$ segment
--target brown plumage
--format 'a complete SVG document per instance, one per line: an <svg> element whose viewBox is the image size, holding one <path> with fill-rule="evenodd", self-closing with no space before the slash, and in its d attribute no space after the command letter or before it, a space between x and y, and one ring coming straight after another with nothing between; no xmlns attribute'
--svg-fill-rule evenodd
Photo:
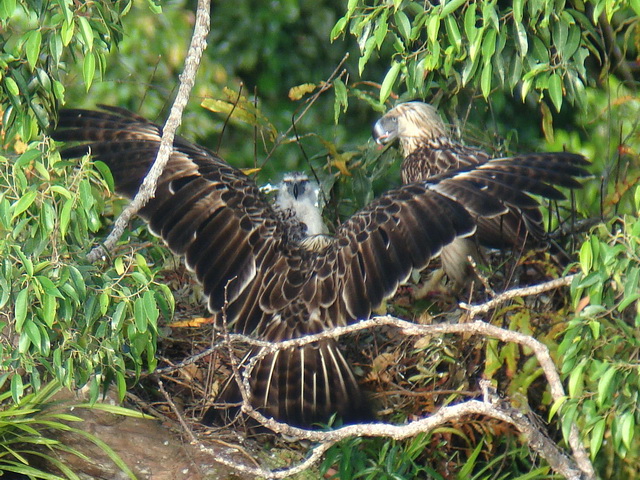
<svg viewBox="0 0 640 480"><path fill-rule="evenodd" d="M577 186L572 176L584 174L582 157L569 157L575 168L554 177L529 178L531 169L542 168L536 156L523 163L508 159L488 162L480 168L454 175L441 175L437 180L401 186L379 197L340 226L333 237L324 236L320 243L294 240L281 216L250 178L204 148L177 137L171 157L158 183L156 195L138 214L147 221L152 232L161 237L174 253L183 256L203 288L209 310L221 319L222 309L231 330L271 341L301 337L366 318L407 279L413 269L421 269L452 240L470 235L475 231L474 217L499 216L508 211L505 201L524 209L536 203L525 191L557 199L561 195L552 184ZM335 412L348 421L359 420L369 415L365 399L350 368L333 339L267 355L253 370L250 383L252 404L274 418L302 426L325 420ZM140 117L116 107L102 107L104 111L62 110L54 139L79 144L62 150L65 158L76 158L90 151L94 159L105 162L113 173L117 192L129 198L135 195L157 153L162 129ZM239 400L234 382L229 383L222 400Z"/></svg>
<svg viewBox="0 0 640 480"><path fill-rule="evenodd" d="M511 188L515 187L533 193L540 193L553 199L562 198L530 190L527 184L528 180L536 183L541 181L564 187L573 188L577 186L572 177L584 175L583 166L587 164L582 156L565 152L526 154L503 159L494 159L487 153L477 148L466 146L454 140L434 107L425 103L416 101L399 104L374 124L373 137L379 144L387 144L398 140L403 158L401 169L403 183L407 184L428 180L437 181L440 176L458 172L467 175L474 175L473 171L484 171L485 165L511 161L527 171L522 184L514 184L509 175L502 178ZM477 244L491 248L511 248L520 249L524 246L539 248L546 245L547 239L542 215L537 202L516 204L506 198L502 198L508 210L504 215L477 219L477 232L473 238L460 239L445 247L442 253L443 266L447 274L460 285L467 282L470 274L467 256L477 257Z"/></svg>

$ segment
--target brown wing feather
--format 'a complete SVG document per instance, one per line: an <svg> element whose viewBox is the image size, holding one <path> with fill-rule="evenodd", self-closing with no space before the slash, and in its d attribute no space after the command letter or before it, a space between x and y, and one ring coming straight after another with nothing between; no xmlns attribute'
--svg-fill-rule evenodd
<svg viewBox="0 0 640 480"><path fill-rule="evenodd" d="M461 203L478 216L476 238L479 244L493 248L520 247L526 242L531 246L545 245L546 235L538 203L527 194L533 194L552 199L563 199L564 195L555 187L579 188L580 184L573 178L587 176L585 167L589 164L582 156L564 152L521 155L509 158L492 159L487 153L479 149L463 145L450 138L448 130L433 106L420 102L408 102L397 106L384 115L374 126L373 137L380 143L387 143L398 139L403 153L402 172L403 183L421 182L426 181L438 184L439 192ZM454 247L444 247L452 249L443 260L451 272L463 272L467 269L450 264L457 261L466 264L466 258L458 254L465 249ZM491 216L485 214L485 208L495 209L498 201L504 206L499 214ZM490 188L493 193L491 199L485 200L478 190ZM466 279L462 273L455 280L461 285Z"/></svg>
<svg viewBox="0 0 640 480"><path fill-rule="evenodd" d="M471 213L451 192L468 189L483 208L479 214L491 217L504 211L503 201L494 200L508 190L502 178L507 174L520 181L534 165L519 169L516 164L495 164L493 169L478 169L422 183L407 185L387 192L342 225L334 237L322 241L323 249L313 252L292 241L279 217L252 180L207 150L177 137L168 165L159 180L155 197L140 212L154 233L162 237L172 251L182 255L203 286L210 310L217 314L224 306L227 323L236 331L273 341L306 335L366 318L407 278L413 268L421 269L452 240L472 234L476 227ZM274 417L302 425L326 418L331 411L354 417L365 410L364 398L349 367L332 340L267 355L258 365L251 378L252 401ZM55 139L84 144L70 147L61 153L69 159L91 151L93 157L106 163L113 171L117 192L129 197L135 195L157 153L161 135L161 128L123 110L110 108L105 112L78 110L62 111ZM543 190L550 182L544 179L526 184L506 199L516 208L529 208L527 192Z"/></svg>

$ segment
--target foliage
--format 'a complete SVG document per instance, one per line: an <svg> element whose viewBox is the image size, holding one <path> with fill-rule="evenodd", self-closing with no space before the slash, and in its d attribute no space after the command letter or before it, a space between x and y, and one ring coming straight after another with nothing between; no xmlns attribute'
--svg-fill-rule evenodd
<svg viewBox="0 0 640 480"><path fill-rule="evenodd" d="M577 421L588 440L591 455L606 478L622 478L625 474L633 476L640 467L640 460L637 453L640 449L640 369L637 360L640 355L640 246L640 221L637 214L617 218L597 228L591 238L583 244L580 250L581 275L572 283L571 294L577 313L568 323L558 353L562 355L562 371L568 382L568 397L562 406L562 423L565 436L570 422ZM640 188L635 188L636 212L640 212Z"/></svg>
<svg viewBox="0 0 640 480"><path fill-rule="evenodd" d="M559 112L565 99L582 104L584 89L589 79L586 62L591 56L602 63L601 53L608 47L597 31L598 22L611 22L615 14L622 16L621 22L629 19L628 31L631 35L639 21L631 16L640 13L640 4L634 1L626 2L596 0L585 2L552 2L544 0L517 1L501 3L495 1L475 2L456 0L438 3L404 1L384 2L380 1L350 0L345 14L336 24L332 32L333 39L343 35L348 31L357 38L360 49L359 69L361 74L375 51L384 52L391 60L391 65L381 83L380 102L386 101L399 78L409 97L423 97L436 85L453 96L464 88L478 88L486 100L497 89L518 90L523 101L531 90L537 92L541 101L550 100Z"/></svg>
<svg viewBox="0 0 640 480"><path fill-rule="evenodd" d="M74 427L68 423L83 421L80 417L51 410L54 395L60 390L60 383L53 381L44 386L36 392L26 395L14 402L9 391L0 396L0 449L0 472L20 474L39 479L56 480L62 477L44 471L30 464L34 458L56 467L67 479L80 479L73 471L55 456L58 451L84 458L84 454L70 445L65 445L50 437L55 431L74 433L87 439L102 449L129 478L135 478L134 474L111 448L94 435ZM44 451L36 446L46 446L49 453Z"/></svg>
<svg viewBox="0 0 640 480"><path fill-rule="evenodd" d="M3 122L6 138L11 141L18 133L23 141L28 141L48 126L50 117L54 117L60 104L64 103L65 88L60 80L65 67L63 61L69 54L77 61L82 61L82 73L87 91L96 76L104 73L106 66L106 53L122 38L121 17L130 9L131 1L115 1L84 3L75 3L68 1L54 1L32 2L12 0L4 0L0 5L0 27L4 32L10 23L8 34L0 33L0 103L3 107Z"/></svg>
<svg viewBox="0 0 640 480"><path fill-rule="evenodd" d="M325 189L328 218L335 223L399 181L395 150L377 151L369 142L371 123L387 103L417 97L440 103L446 118L474 142L501 154L525 148L580 151L592 159L597 178L574 196L578 212L584 216L602 215L610 221L596 230L579 251L583 276L571 287L575 315L566 307L539 317L519 303L495 318L518 330L533 331L557 354L570 391L563 405L540 404L559 414L565 433L571 419L577 419L603 478L638 470L638 268L638 199L639 109L623 60L637 56L638 2L461 1L431 2L351 0L344 2L293 0L263 7L251 1L224 2L214 7L212 41L200 70L193 101L184 119L183 135L210 147L237 167L261 166L260 181L275 180L285 170L315 168ZM7 387L2 410L26 401L52 377L69 386L89 384L93 400L110 383L116 383L120 397L143 370L154 369L159 317L172 318L174 297L158 277L167 262L167 252L151 243L147 230L135 222L112 258L93 266L83 260L92 243L106 234L105 224L121 207L109 198L110 179L103 166L63 162L46 144L33 141L65 102L74 107L92 107L101 102L129 108L161 123L174 91L191 34L193 1L164 2L161 16L153 3L1 0L0 5L0 104L5 151L0 158L0 379ZM337 468L340 478L388 478L440 477L434 462L474 478L486 478L491 471L542 479L549 476L510 435L496 435L489 426L451 458L442 458L463 432L456 425L440 436L422 436L402 442L376 439L350 439L329 452L324 469ZM482 360L488 377L507 371L508 394L523 393L539 376L538 366L518 349L488 342ZM425 374L445 368L439 362L421 370L426 354L416 350L410 380L433 389L441 378ZM359 50L330 83L324 84L355 39ZM321 89L310 109L293 130L292 120ZM552 325L548 329L534 330L545 319ZM327 44L333 22L333 45Z"/></svg>
<svg viewBox="0 0 640 480"><path fill-rule="evenodd" d="M26 384L38 389L43 377L59 379L66 386L90 384L92 400L97 399L101 386L116 381L121 399L125 395L127 367L139 375L143 368L154 368L158 318L160 311L169 318L173 312L173 298L167 286L154 282L154 272L141 255L126 254L99 268L85 264L80 260L90 248L92 235L100 234L106 205L103 199L107 190L106 182L85 161L78 168L53 153L42 154L37 143L16 158L0 157L0 255L3 260L0 269L2 328L6 334L0 344L2 379L11 378L11 390L14 400L18 401L25 391L23 376L11 374L19 369L26 373Z"/></svg>

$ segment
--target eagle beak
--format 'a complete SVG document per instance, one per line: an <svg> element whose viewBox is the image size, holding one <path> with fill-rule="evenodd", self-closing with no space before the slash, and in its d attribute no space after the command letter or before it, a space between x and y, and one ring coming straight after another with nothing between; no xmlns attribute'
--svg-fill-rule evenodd
<svg viewBox="0 0 640 480"><path fill-rule="evenodd" d="M385 118L380 118L374 125L372 133L373 138L378 145L385 145L395 139L395 130L388 130L385 125L385 124L389 122L385 122Z"/></svg>

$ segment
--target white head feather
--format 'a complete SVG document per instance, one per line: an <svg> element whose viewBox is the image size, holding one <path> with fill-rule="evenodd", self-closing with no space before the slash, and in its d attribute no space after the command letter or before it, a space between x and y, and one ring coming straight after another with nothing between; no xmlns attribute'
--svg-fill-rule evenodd
<svg viewBox="0 0 640 480"><path fill-rule="evenodd" d="M327 229L322 219L321 210L319 206L319 198L320 186L315 182L310 180L306 174L298 172L292 172L285 174L282 181L279 185L276 206L280 209L286 212L290 212L295 219L306 226L306 236L318 235L327 233Z"/></svg>

